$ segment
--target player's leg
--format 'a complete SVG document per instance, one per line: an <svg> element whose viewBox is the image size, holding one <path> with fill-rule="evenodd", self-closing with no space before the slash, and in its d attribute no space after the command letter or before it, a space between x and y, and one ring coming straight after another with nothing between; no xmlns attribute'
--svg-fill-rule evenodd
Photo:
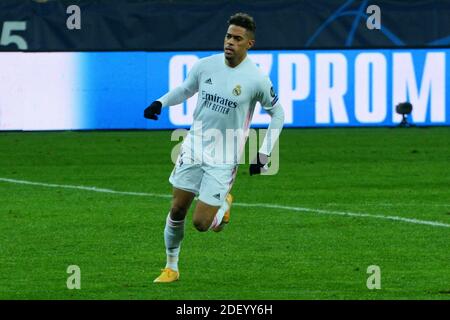
<svg viewBox="0 0 450 320"><path fill-rule="evenodd" d="M206 231L211 229L217 232L222 230L225 224L229 222L231 202L233 197L229 194L237 172L237 167L226 168L220 167L204 167L204 174L200 188L199 199L194 212L193 221L195 227L200 231Z"/></svg>
<svg viewBox="0 0 450 320"><path fill-rule="evenodd" d="M231 195L232 194L228 194L220 207L218 206L213 206L203 202L200 199L197 203L194 213L193 219L193 223L195 227L198 231L203 232L210 230L217 232L221 231L225 225L229 222L229 216L231 204L233 199Z"/></svg>
<svg viewBox="0 0 450 320"><path fill-rule="evenodd" d="M167 218L164 233L165 244L166 248L167 260L166 268L170 268L178 272L178 260L181 244L184 237L185 218L195 196L195 194L193 193L173 187L173 197L170 212Z"/></svg>
<svg viewBox="0 0 450 320"><path fill-rule="evenodd" d="M164 230L164 239L166 251L166 265L159 277L154 280L154 282L172 282L178 280L179 276L178 263L181 245L184 236L185 222L185 218L195 196L194 193L173 187L173 195L171 208L166 220L166 224Z"/></svg>
<svg viewBox="0 0 450 320"><path fill-rule="evenodd" d="M206 203L198 199L195 209L193 217L193 223L196 229L201 232L204 232L209 230L218 211L221 206L214 206Z"/></svg>
<svg viewBox="0 0 450 320"><path fill-rule="evenodd" d="M228 193L225 200L222 205L219 209L213 222L209 228L215 232L219 232L222 231L225 226L229 223L230 219L230 211L233 200L231 193Z"/></svg>
<svg viewBox="0 0 450 320"><path fill-rule="evenodd" d="M185 218L195 196L199 191L202 175L202 171L200 165L190 164L181 153L169 180L173 187L173 197L170 211L167 217L164 232L164 236L167 258L167 263L161 274L154 282L173 282L179 278L178 262L181 245L184 235Z"/></svg>

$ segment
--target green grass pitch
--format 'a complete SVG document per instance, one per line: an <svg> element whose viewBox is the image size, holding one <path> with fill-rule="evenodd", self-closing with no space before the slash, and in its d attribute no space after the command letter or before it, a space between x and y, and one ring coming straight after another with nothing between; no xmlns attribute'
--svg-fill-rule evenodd
<svg viewBox="0 0 450 320"><path fill-rule="evenodd" d="M199 233L192 227L190 210L180 259L180 281L168 285L151 283L165 263L163 228L170 204L169 197L99 192L53 186L29 185L0 181L0 299L450 299L450 128L398 128L287 129L282 134L280 144L280 170L277 175L249 177L247 165L241 165L232 192L235 198L230 225L221 233ZM167 195L171 193L168 177L173 167L169 157L173 146L169 131L106 131L102 132L74 132L0 133L0 178L60 185L104 188L118 191ZM68 265L78 265L81 270L81 290L69 290L66 286ZM378 265L381 271L381 289L369 290L366 285L369 265ZM443 225L428 225L409 221L382 219L379 215L438 222ZM282 208L276 205L312 210ZM272 208L259 205L268 203Z"/></svg>

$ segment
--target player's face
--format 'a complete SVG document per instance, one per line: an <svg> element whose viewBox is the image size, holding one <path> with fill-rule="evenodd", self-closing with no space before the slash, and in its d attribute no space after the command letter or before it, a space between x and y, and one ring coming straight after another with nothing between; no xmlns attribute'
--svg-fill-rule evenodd
<svg viewBox="0 0 450 320"><path fill-rule="evenodd" d="M254 40L250 38L245 28L238 26L234 25L230 25L225 36L224 43L224 51L225 57L232 65L240 63L244 59L246 55L248 50L254 45Z"/></svg>

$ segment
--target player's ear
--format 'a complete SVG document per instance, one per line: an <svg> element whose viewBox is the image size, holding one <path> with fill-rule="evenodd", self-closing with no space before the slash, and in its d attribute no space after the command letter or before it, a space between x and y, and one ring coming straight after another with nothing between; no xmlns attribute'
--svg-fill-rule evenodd
<svg viewBox="0 0 450 320"><path fill-rule="evenodd" d="M248 45L247 49L251 49L255 44L255 40L253 39L249 39L248 41Z"/></svg>

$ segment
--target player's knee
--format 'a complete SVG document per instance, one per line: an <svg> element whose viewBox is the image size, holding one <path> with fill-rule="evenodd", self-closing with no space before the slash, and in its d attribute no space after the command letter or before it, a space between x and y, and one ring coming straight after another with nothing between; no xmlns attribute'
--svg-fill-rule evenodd
<svg viewBox="0 0 450 320"><path fill-rule="evenodd" d="M187 211L187 209L179 206L174 205L171 209L171 218L175 220L182 220L185 218Z"/></svg>
<svg viewBox="0 0 450 320"><path fill-rule="evenodd" d="M201 232L205 232L209 230L210 225L203 219L195 218L194 216L193 222L194 226L197 230Z"/></svg>

